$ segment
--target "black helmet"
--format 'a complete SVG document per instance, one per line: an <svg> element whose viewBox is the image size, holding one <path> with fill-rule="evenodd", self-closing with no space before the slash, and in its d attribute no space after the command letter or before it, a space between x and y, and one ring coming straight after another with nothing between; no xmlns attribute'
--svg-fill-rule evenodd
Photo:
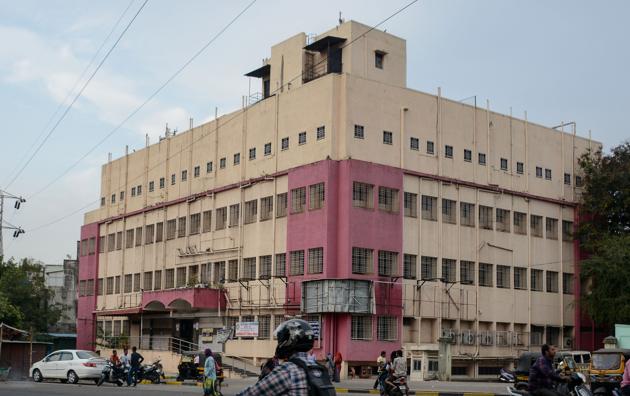
<svg viewBox="0 0 630 396"><path fill-rule="evenodd" d="M295 352L306 352L312 349L314 344L314 334L310 326L306 321L299 319L291 319L279 325L275 332L278 340L278 345L276 349L276 355L280 358L288 358Z"/></svg>

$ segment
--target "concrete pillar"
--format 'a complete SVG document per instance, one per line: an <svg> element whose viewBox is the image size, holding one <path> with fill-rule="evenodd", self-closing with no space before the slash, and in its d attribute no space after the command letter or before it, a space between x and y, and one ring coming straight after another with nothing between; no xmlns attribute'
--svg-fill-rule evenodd
<svg viewBox="0 0 630 396"><path fill-rule="evenodd" d="M451 337L440 337L438 340L439 344L438 367L438 379L441 381L450 381L451 377L452 356L451 345L452 340Z"/></svg>

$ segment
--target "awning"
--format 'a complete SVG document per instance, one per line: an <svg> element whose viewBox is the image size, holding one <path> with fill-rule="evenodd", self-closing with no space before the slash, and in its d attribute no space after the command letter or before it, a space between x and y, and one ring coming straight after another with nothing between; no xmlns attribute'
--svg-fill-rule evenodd
<svg viewBox="0 0 630 396"><path fill-rule="evenodd" d="M344 38L332 36L326 36L304 47L305 50L321 52L329 47L331 47L337 44L345 42L347 40Z"/></svg>
<svg viewBox="0 0 630 396"><path fill-rule="evenodd" d="M244 75L250 77L263 78L270 75L270 71L271 65L267 64Z"/></svg>

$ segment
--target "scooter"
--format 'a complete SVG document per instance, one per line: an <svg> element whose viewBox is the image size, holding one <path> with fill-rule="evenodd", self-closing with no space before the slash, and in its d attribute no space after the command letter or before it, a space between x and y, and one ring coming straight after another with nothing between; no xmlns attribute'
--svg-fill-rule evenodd
<svg viewBox="0 0 630 396"><path fill-rule="evenodd" d="M393 381L389 381L395 386L392 386L384 382L383 384L384 388L384 394L390 396L407 396L409 393L409 389L406 381L406 377L396 377Z"/></svg>
<svg viewBox="0 0 630 396"><path fill-rule="evenodd" d="M500 370L499 380L502 382L512 383L515 382L515 376L513 372L506 370L502 367Z"/></svg>
<svg viewBox="0 0 630 396"><path fill-rule="evenodd" d="M163 371L162 366L159 359L148 365L143 365L140 369L135 376L136 377L135 382L140 382L143 380L147 380L155 384L159 384L163 375Z"/></svg>
<svg viewBox="0 0 630 396"><path fill-rule="evenodd" d="M107 361L101 373L100 377L97 381L97 386L101 386L104 382L115 383L118 387L122 386L127 377L127 369L123 366L115 366L111 361Z"/></svg>
<svg viewBox="0 0 630 396"><path fill-rule="evenodd" d="M569 383L563 383L556 385L556 391L562 395L567 396L593 396L593 393L584 385L586 381L586 377L581 373L573 373L569 378ZM509 386L511 387L507 387L508 395L515 396L530 396L530 392L523 390L517 390L513 387Z"/></svg>

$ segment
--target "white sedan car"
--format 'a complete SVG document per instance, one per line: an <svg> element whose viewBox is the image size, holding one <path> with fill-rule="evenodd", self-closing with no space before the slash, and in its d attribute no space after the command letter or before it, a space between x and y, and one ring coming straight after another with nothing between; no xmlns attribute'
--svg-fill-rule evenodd
<svg viewBox="0 0 630 396"><path fill-rule="evenodd" d="M30 370L30 374L35 382L40 382L45 379L59 379L63 382L66 382L74 384L83 379L97 380L100 376L106 361L94 352L83 350L59 350L50 354L43 359L33 364Z"/></svg>

